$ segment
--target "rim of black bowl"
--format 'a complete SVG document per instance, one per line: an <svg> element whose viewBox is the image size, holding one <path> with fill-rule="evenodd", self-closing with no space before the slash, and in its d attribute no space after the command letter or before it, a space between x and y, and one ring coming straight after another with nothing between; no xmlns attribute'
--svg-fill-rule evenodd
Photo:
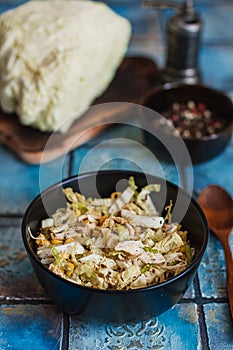
<svg viewBox="0 0 233 350"><path fill-rule="evenodd" d="M227 104L231 105L232 110L232 114L231 118L224 118L229 121L226 126L222 129L217 132L210 135L203 136L200 140L194 137L186 138L182 138L184 142L190 142L197 141L197 142L214 140L222 136L227 132L231 131L233 127L233 103L229 97L222 91L213 88L207 85L201 84L187 84L180 82L169 82L162 85L158 86L151 89L144 95L140 102L143 106L150 109L155 111L154 109L147 105L147 100L157 93L167 92L175 90L184 88L191 89L201 89L205 91L215 95L222 99L224 99ZM160 110L155 112L157 112L162 115Z"/></svg>
<svg viewBox="0 0 233 350"><path fill-rule="evenodd" d="M148 291L153 289L157 289L164 286L168 285L174 281L189 273L200 261L206 249L209 237L209 230L207 221L205 216L201 208L195 199L191 196L184 190L175 184L167 180L165 180L155 175L142 172L123 170L105 170L101 171L86 172L66 178L63 180L58 182L44 190L38 195L33 199L27 208L23 217L21 228L22 228L22 234L23 242L27 252L30 256L45 272L49 274L55 278L75 287L83 289L92 292L116 294L127 293L138 293L144 291ZM26 236L27 234L27 217L35 203L43 196L54 189L61 187L73 180L92 176L95 174L115 174L119 173L124 174L128 176L140 176L144 175L165 181L170 186L178 189L183 192L184 195L189 197L194 206L196 207L201 217L206 233L199 251L198 255L196 255L191 263L184 271L173 277L172 277L165 281L158 284L153 285L141 288L131 289L126 290L108 289L100 289L92 287L83 286L59 276L50 270L43 264L41 262L30 245Z"/></svg>

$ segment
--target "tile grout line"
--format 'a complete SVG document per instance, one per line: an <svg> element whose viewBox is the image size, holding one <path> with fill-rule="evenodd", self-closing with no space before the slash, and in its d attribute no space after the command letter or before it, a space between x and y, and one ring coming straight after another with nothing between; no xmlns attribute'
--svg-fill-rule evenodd
<svg viewBox="0 0 233 350"><path fill-rule="evenodd" d="M202 347L202 349L209 350L210 350L209 343L209 341L207 329L205 320L205 316L203 308L203 305L199 305L198 308L198 315L200 336Z"/></svg>
<svg viewBox="0 0 233 350"><path fill-rule="evenodd" d="M54 302L49 299L36 298L30 297L26 298L10 297L5 298L0 296L0 304L12 304L16 305L21 303L31 305L43 304L50 305L55 305ZM197 304L198 305L204 305L213 303L220 304L227 303L227 298L183 298L176 304L183 304L192 302Z"/></svg>
<svg viewBox="0 0 233 350"><path fill-rule="evenodd" d="M62 335L61 348L59 349L64 350L68 350L69 348L69 343L70 325L70 318L68 314L64 312L63 313L63 320L62 331Z"/></svg>
<svg viewBox="0 0 233 350"><path fill-rule="evenodd" d="M206 322L205 320L205 316L203 308L203 299L201 293L200 285L199 281L199 277L198 273L197 273L194 279L194 285L195 297L202 301L201 303L197 305L198 311L198 321L200 336L200 338L203 350L204 349L209 350L209 340Z"/></svg>

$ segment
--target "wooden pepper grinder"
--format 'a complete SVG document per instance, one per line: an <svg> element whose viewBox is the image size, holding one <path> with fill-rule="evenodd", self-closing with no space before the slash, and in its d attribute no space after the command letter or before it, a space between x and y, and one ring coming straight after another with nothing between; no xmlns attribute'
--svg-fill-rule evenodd
<svg viewBox="0 0 233 350"><path fill-rule="evenodd" d="M173 8L177 10L177 12L169 18L166 25L167 45L167 51L166 64L163 73L163 78L164 82L180 81L189 84L194 84L200 82L201 76L198 64L198 58L202 26L202 22L199 14L194 11L193 1L189 0L185 1L182 5L166 1L160 2L146 0L142 3L145 7L160 8Z"/></svg>

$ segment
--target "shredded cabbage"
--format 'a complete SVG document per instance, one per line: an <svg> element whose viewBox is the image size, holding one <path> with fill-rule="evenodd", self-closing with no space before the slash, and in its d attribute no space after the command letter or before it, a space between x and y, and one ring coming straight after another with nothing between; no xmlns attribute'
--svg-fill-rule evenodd
<svg viewBox="0 0 233 350"><path fill-rule="evenodd" d="M194 249L189 245L187 231L182 230L181 225L171 222L172 201L164 208L167 212L165 218L159 215L150 196L151 192L159 192L161 186L157 184L145 186L139 191L132 175L129 179L129 186L122 192L115 192L108 198L86 198L69 187L64 189L67 200L67 207L58 209L50 218L46 218L42 221L40 230L37 235L32 235L30 228L28 228L29 233L36 243L37 254L42 263L55 273L73 282L84 286L102 289L136 289L160 283L184 271L193 259Z"/></svg>

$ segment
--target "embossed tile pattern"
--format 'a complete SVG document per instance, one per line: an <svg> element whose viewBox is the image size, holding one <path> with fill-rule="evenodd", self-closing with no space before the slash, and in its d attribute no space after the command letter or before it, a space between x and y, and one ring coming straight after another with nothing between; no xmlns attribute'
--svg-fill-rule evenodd
<svg viewBox="0 0 233 350"><path fill-rule="evenodd" d="M197 306L192 303L190 304L181 304L176 306L165 314L147 321L141 323L121 326L106 325L97 325L91 326L81 322L74 318L71 319L70 342L70 348L74 350L79 349L87 350L92 349L108 349L112 350L131 349L141 349L145 350L149 349L184 350L193 350L198 348L200 344L200 339L197 321L198 317Z"/></svg>

